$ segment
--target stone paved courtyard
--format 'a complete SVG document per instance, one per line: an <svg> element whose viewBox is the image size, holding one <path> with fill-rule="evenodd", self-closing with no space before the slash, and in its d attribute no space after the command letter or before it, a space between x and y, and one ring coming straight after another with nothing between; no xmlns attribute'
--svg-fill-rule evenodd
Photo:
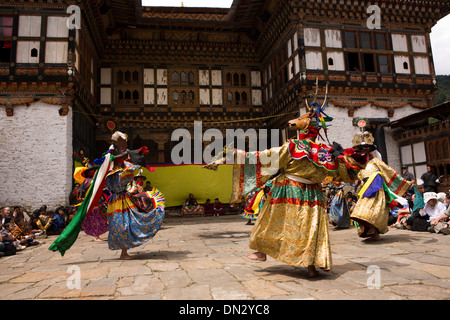
<svg viewBox="0 0 450 320"><path fill-rule="evenodd" d="M109 250L106 242L94 242L93 238L81 232L77 241L64 257L47 249L56 237L48 237L40 246L28 248L14 256L0 258L0 285L1 299L140 299L167 300L282 300L305 299L311 300L372 299L433 299L450 299L450 236L393 229L383 236L383 241L368 244L358 237L355 228L344 230L330 229L333 257L333 270L327 273L321 271L317 278L309 279L305 268L293 267L279 262L269 257L266 262L249 261L244 255L252 251L248 248L248 239L252 228L238 214L218 217L188 218L167 218L158 234L143 246L128 251L137 258L129 261L118 260L119 252Z"/></svg>

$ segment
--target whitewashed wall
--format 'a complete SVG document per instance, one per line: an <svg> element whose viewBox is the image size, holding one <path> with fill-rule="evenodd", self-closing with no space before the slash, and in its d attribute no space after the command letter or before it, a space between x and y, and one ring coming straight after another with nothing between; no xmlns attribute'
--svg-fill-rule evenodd
<svg viewBox="0 0 450 320"><path fill-rule="evenodd" d="M349 117L346 108L335 107L332 103L328 103L325 111L333 120L328 130L328 134L330 142L336 141L346 148L352 147L352 141L354 134L358 132L360 129L352 124L353 118L363 117L364 118L388 118L387 110L375 107L369 104L361 108L356 109L353 117ZM399 146L393 137L393 131L388 127L384 128L388 160L389 165L398 172L401 172L401 162L399 150ZM391 122L422 110L408 105L406 106L395 110L394 116L390 120Z"/></svg>
<svg viewBox="0 0 450 320"><path fill-rule="evenodd" d="M26 105L14 106L14 116L6 116L5 106L0 106L0 149L2 153L2 161L0 161L0 206L12 206L17 205L22 206L29 210L34 210L45 204L52 209L58 206L68 204L68 197L72 188L72 172L73 168L72 143L72 111L65 116L60 116L58 112L59 106L51 105L39 101Z"/></svg>

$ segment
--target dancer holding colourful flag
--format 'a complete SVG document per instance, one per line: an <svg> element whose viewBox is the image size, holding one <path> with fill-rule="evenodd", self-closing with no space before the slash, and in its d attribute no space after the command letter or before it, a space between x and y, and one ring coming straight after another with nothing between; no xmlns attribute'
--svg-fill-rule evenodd
<svg viewBox="0 0 450 320"><path fill-rule="evenodd" d="M103 158L93 163L101 164L94 177L86 196L72 221L50 247L49 250L58 251L63 255L73 244L77 238L86 215L89 215L100 198L106 186L111 193L107 210L107 218L109 227L108 242L109 248L113 250L121 250L120 259L126 260L134 258L128 254L128 249L141 245L152 238L158 231L164 218L165 197L158 191L146 192L133 195L127 192L127 185L133 181L134 171L146 164L139 160L140 151L148 152L145 147L138 150L127 150L127 135L118 131L113 134L111 139L113 144ZM129 158L137 159L140 165L131 163Z"/></svg>

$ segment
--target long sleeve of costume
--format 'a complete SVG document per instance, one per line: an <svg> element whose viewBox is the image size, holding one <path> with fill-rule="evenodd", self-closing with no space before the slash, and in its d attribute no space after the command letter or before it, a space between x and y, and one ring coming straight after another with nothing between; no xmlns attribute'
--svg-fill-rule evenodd
<svg viewBox="0 0 450 320"><path fill-rule="evenodd" d="M283 173L289 178L301 182L312 184L320 184L324 178L331 176L335 181L352 182L357 178L357 172L366 166L359 163L349 156L343 156L340 158L333 157L331 148L321 144L317 144L308 140L298 140L294 139L288 141L281 146L269 149L259 152L246 152L238 149L235 153L233 173L233 188L231 202L236 201L242 195L246 194L261 186L278 173Z"/></svg>

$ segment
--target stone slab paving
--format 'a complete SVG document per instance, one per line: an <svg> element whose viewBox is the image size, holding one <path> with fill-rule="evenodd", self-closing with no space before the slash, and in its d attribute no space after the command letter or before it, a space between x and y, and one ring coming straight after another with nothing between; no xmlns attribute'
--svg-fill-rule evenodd
<svg viewBox="0 0 450 320"><path fill-rule="evenodd" d="M269 257L266 262L249 261L244 255L252 251L248 248L248 239L252 229L238 214L218 217L188 218L167 218L158 234L146 244L128 251L137 258L128 262L119 260L119 252L109 250L106 242L94 242L92 237L82 233L75 244L64 257L47 249L56 237L49 237L39 246L28 248L14 256L0 258L0 285L1 299L21 300L46 299L122 299L171 300L330 300L387 300L450 299L450 236L391 229L380 242L370 243L358 239L356 229L338 230L330 229L333 257L333 271L321 272L317 278L309 279L305 268L289 266Z"/></svg>

